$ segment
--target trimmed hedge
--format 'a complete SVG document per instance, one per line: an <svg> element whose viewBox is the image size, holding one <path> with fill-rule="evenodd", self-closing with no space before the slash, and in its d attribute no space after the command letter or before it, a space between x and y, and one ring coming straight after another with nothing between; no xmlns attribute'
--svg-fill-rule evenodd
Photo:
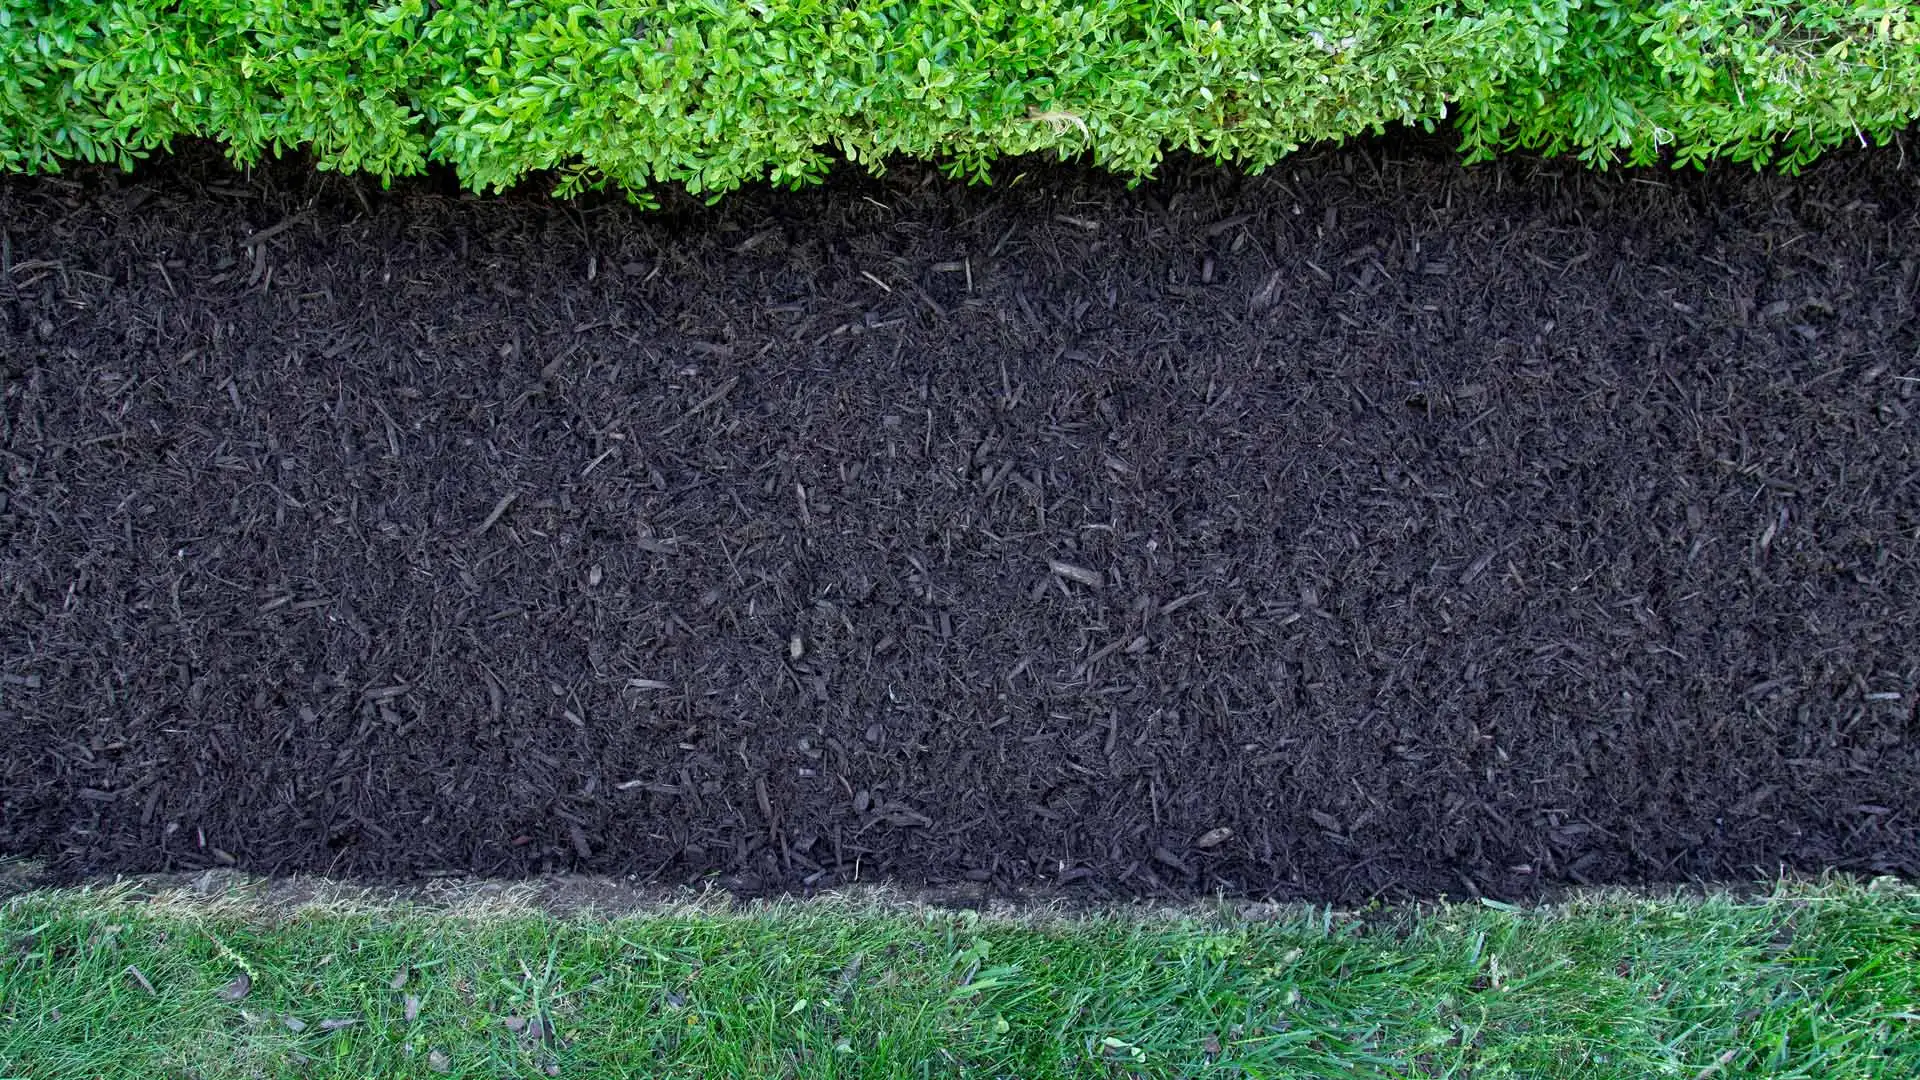
<svg viewBox="0 0 1920 1080"><path fill-rule="evenodd" d="M1504 147L1576 153L1591 164L1620 160L1649 165L1666 153L1682 164L1724 158L1798 169L1824 150L1848 141L1885 143L1920 116L1920 14L1909 0L1586 0L1571 10L1554 63L1543 68L1507 72L1496 91L1462 94L1461 123L1467 147L1476 156Z"/></svg>
<svg viewBox="0 0 1920 1080"><path fill-rule="evenodd" d="M1591 163L1728 158L1796 167L1843 140L1886 141L1920 115L1920 20L1903 0L1266 0L650 0L0 0L0 166L42 172L71 159L126 164L182 135L218 139L242 162L300 147L324 166L392 178L444 161L474 188L502 188L531 171L558 170L564 192L608 182L638 192L659 181L717 193L760 178L791 184L819 179L837 153L879 169L890 155L941 160L955 173L979 175L996 156L1030 153L1086 154L1113 171L1144 174L1172 147L1262 168L1305 143L1452 118L1471 157L1515 147L1575 153Z"/></svg>

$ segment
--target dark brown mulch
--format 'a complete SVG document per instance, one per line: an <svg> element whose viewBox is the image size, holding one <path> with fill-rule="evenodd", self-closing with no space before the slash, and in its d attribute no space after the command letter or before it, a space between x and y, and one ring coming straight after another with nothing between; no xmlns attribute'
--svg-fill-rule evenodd
<svg viewBox="0 0 1920 1080"><path fill-rule="evenodd" d="M1898 151L1838 155L1798 181L1744 172L1591 174L1557 162L1460 168L1432 144L1376 143L1303 157L1257 180L1182 164L1144 188L1044 165L971 191L920 172L643 213L618 203L453 197L441 183L378 187L283 166L234 175L198 151L138 174L0 181L0 456L0 848L68 875L221 866L384 878L583 870L767 891L877 880L1061 887L1088 895L1528 895L1565 883L1754 878L1787 867L1920 872L1920 197Z"/></svg>

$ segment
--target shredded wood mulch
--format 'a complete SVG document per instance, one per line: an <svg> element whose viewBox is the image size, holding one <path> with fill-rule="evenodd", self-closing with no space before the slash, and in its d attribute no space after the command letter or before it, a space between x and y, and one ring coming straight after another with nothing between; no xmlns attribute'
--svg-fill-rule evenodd
<svg viewBox="0 0 1920 1080"><path fill-rule="evenodd" d="M1007 168L994 189L961 188L922 170L642 213L619 202L459 197L441 181L379 186L283 165L237 174L200 149L134 173L0 180L0 852L37 859L59 876L231 866L387 880L582 871L773 892L879 880L1105 896L1527 896L1568 884L1753 878L1785 867L1920 873L1920 191L1897 151L1839 154L1797 180L1739 171L1609 173L1523 160L1463 169L1429 143L1381 142L1300 157L1258 179L1180 163L1143 188L1059 167Z"/></svg>

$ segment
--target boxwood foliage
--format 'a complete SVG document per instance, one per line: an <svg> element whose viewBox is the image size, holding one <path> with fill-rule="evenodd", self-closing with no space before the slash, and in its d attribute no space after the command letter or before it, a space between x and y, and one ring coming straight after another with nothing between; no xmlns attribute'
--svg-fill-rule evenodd
<svg viewBox="0 0 1920 1080"><path fill-rule="evenodd" d="M1797 167L1842 140L1888 140L1920 114L1920 24L1903 0L695 0L0 0L0 166L42 172L69 160L129 163L183 135L221 140L239 162L300 148L324 167L392 177L447 162L474 188L503 188L533 170L558 173L563 191L610 183L636 193L663 181L714 194L754 180L816 181L839 155L878 169L894 156L939 160L956 174L980 175L997 156L1033 153L1079 154L1120 173L1145 174L1173 147L1259 169L1309 141L1338 140L1398 123L1432 126L1451 117L1473 157L1517 146L1579 155L1588 162L1735 159Z"/></svg>
<svg viewBox="0 0 1920 1080"><path fill-rule="evenodd" d="M1797 169L1830 147L1849 141L1885 144L1920 115L1920 9L1906 0L1584 0L1568 11L1553 64L1514 69L1497 82L1462 88L1460 114L1467 149L1477 157L1502 148L1523 147L1555 153L1571 152L1596 165L1621 159L1644 165L1668 157L1683 164L1725 158Z"/></svg>

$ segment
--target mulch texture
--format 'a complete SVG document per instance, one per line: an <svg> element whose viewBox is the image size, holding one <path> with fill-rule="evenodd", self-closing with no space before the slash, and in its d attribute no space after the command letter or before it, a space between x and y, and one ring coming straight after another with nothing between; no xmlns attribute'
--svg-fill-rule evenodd
<svg viewBox="0 0 1920 1080"><path fill-rule="evenodd" d="M1897 151L1838 154L1797 180L1740 171L1604 173L1526 159L1465 169L1428 142L1380 142L1300 157L1257 179L1178 162L1145 187L1044 164L971 190L923 170L642 212L617 201L458 196L441 180L380 187L289 165L236 174L198 148L138 173L0 180L0 848L66 876L224 866L392 879L585 871L770 892L878 880L1104 896L1529 896L1567 884L1752 878L1790 868L1920 873L1920 185Z"/></svg>

